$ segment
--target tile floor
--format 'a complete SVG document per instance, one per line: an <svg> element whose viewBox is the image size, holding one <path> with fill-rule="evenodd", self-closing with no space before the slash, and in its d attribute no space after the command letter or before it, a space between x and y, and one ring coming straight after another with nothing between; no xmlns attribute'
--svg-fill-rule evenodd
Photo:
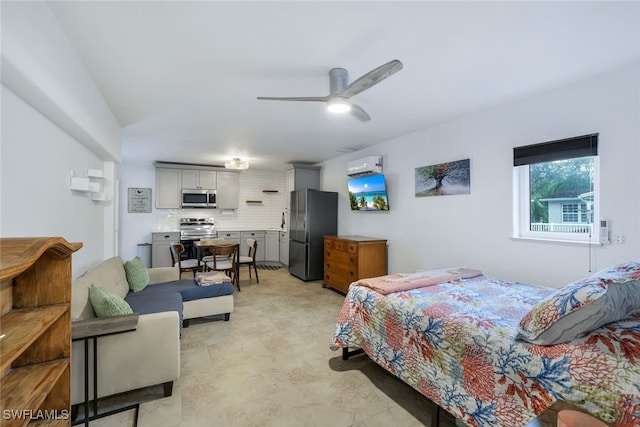
<svg viewBox="0 0 640 427"><path fill-rule="evenodd" d="M181 346L181 379L174 384L173 396L162 398L162 387L152 387L105 400L101 405L106 408L141 401L138 425L142 427L215 426L233 427L272 426L346 427L431 426L437 409L434 404L372 362L365 356L357 356L343 362L340 352L329 350L329 343L344 296L321 286L321 282L303 282L292 276L284 268L279 270L259 270L261 284L249 280L245 270L241 275L241 292L235 293L235 310L228 323L220 317L192 320L190 327L183 330ZM133 410L91 422L91 426L133 426ZM441 410L440 427L453 427L457 423ZM531 423L528 427L543 427L555 425L555 421L542 419Z"/></svg>

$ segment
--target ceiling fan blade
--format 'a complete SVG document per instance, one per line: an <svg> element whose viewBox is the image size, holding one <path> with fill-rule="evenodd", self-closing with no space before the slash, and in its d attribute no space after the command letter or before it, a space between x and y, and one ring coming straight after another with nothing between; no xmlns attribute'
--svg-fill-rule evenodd
<svg viewBox="0 0 640 427"><path fill-rule="evenodd" d="M350 111L352 115L362 121L368 121L371 119L367 112L361 107L357 105L352 103L351 105L351 109Z"/></svg>
<svg viewBox="0 0 640 427"><path fill-rule="evenodd" d="M257 97L258 100L267 100L288 101L310 101L325 102L329 100L329 96L324 96L322 97Z"/></svg>
<svg viewBox="0 0 640 427"><path fill-rule="evenodd" d="M403 64L398 60L393 60L368 72L350 84L341 94L343 96L349 98L371 87L399 71L403 68Z"/></svg>

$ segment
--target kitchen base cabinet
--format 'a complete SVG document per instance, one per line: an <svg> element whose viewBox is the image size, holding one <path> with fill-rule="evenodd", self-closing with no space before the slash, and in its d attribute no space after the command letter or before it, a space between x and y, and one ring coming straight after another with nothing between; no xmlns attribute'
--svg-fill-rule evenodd
<svg viewBox="0 0 640 427"><path fill-rule="evenodd" d="M281 231L279 234L279 244L280 246L279 251L280 263L288 267L289 261L289 239L287 231Z"/></svg>
<svg viewBox="0 0 640 427"><path fill-rule="evenodd" d="M265 231L242 231L241 236L240 256L247 256L249 248L246 242L248 238L256 239L257 243L256 258L256 262L263 262L265 259L265 255L266 251L265 246Z"/></svg>
<svg viewBox="0 0 640 427"><path fill-rule="evenodd" d="M180 239L180 232L154 232L152 235L152 267L172 267L172 262L170 250L170 245L173 243L179 243Z"/></svg>
<svg viewBox="0 0 640 427"><path fill-rule="evenodd" d="M278 263L280 261L279 248L279 231L273 231L269 230L265 232L265 261L268 262Z"/></svg>
<svg viewBox="0 0 640 427"><path fill-rule="evenodd" d="M386 240L359 236L324 236L324 268L323 287L330 287L346 294L351 283L364 278L381 276L387 274L387 253Z"/></svg>
<svg viewBox="0 0 640 427"><path fill-rule="evenodd" d="M245 252L243 252L243 243L241 240L241 233L238 231L228 231L222 232L218 231L217 236L217 238L227 240L231 240L236 241L239 245L240 243L240 255L246 254L247 249L245 248ZM246 242L244 242L244 246L246 246Z"/></svg>

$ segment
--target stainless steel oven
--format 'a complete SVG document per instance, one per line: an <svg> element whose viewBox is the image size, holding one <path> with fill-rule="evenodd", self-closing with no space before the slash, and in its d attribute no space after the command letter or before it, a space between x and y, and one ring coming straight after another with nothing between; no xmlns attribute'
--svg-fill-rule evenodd
<svg viewBox="0 0 640 427"><path fill-rule="evenodd" d="M183 256L184 259L192 258L196 258L197 252L194 243L202 239L215 239L217 236L217 231L215 230L213 218L180 218L180 241L183 245L185 249Z"/></svg>

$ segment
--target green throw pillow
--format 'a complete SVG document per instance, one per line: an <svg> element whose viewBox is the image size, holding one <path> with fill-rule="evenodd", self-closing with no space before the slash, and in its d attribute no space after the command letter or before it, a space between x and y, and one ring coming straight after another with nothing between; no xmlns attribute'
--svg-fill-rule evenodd
<svg viewBox="0 0 640 427"><path fill-rule="evenodd" d="M132 260L125 262L124 267L126 275L127 280L130 288L133 292L140 292L148 285L150 280L148 271L143 261L140 257L137 256Z"/></svg>
<svg viewBox="0 0 640 427"><path fill-rule="evenodd" d="M133 313L132 309L126 301L103 287L98 285L92 284L89 290L89 300L97 317L109 317Z"/></svg>

